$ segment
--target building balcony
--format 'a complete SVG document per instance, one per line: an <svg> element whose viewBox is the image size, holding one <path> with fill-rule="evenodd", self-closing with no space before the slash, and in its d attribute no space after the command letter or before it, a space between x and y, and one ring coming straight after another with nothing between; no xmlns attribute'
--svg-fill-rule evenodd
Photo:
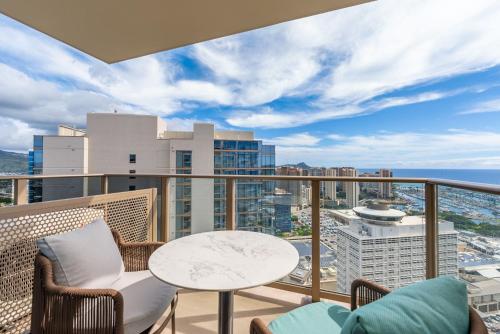
<svg viewBox="0 0 500 334"><path fill-rule="evenodd" d="M177 224L175 212L175 178L180 177L195 180L209 180L216 178L223 180L223 196L218 200L225 201L223 226L227 229L239 229L237 184L240 179L271 181L302 182L311 186L311 203L299 212L302 216L290 232L282 232L264 222L246 220L243 229L275 234L287 239L297 248L301 257L298 271L279 281L266 286L237 292L235 304L235 333L246 333L251 318L258 317L268 321L302 304L323 299L339 303L349 303L350 283L362 273L392 289L439 275L454 275L469 282L495 280L492 268L500 264L494 257L459 242L456 249L449 244L449 238L457 238L457 231L471 243L477 242L490 243L494 249L497 239L464 230L464 226L459 224L451 232L446 224L446 230L440 231L441 224L438 187L453 187L465 192L480 192L498 201L500 190L499 186L462 183L452 181L417 179L375 179L371 182L390 182L394 184L420 184L425 190L423 209L416 228L412 233L403 235L400 244L392 233L389 241L384 240L383 234L372 233L371 239L380 250L369 251L373 253L409 252L406 245L409 238L420 239L425 237L425 243L414 242L410 253L414 254L412 262L400 263L399 268L405 267L404 277L397 276L399 255L394 253L393 266L377 261L370 276L364 266L373 266L373 262L363 263L366 256L360 248L362 233L356 241L356 221L349 226L330 218L328 209L321 208L321 181L359 181L359 178L201 175L133 175L147 187L138 186L135 191L120 191L120 186L128 187L128 175L97 175L45 176L11 176L1 177L2 182L12 182L13 205L0 207L0 333L15 333L29 328L33 271L33 258L37 250L34 243L37 238L74 229L98 217L103 217L112 228L121 232L126 241L169 241L181 236L197 232L195 214L181 226ZM182 290L179 300L177 333L215 333L217 329L217 294ZM36 186L46 187L41 196L48 193L50 200L29 204L30 184L35 181ZM59 191L65 185L73 187L81 183L80 197L72 197L79 191ZM500 286L489 284L483 295L500 293ZM257 206L258 210L265 210L263 217L274 217L275 212L264 206ZM349 244L345 254L336 250L336 243ZM479 312L485 319L494 319L496 311ZM304 226L311 226L307 233L299 235ZM345 230L343 239L334 231ZM55 189L59 199L49 192ZM440 238L444 231L450 237ZM490 327L495 327L495 321L491 320ZM204 183L193 182L193 187Z"/></svg>

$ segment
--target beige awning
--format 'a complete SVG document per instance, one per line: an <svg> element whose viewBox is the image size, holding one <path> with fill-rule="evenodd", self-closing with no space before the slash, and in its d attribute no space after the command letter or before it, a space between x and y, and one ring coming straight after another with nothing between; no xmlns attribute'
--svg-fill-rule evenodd
<svg viewBox="0 0 500 334"><path fill-rule="evenodd" d="M0 12L108 63L116 62L149 54L258 28L367 2L371 0L175 0L0 0Z"/></svg>

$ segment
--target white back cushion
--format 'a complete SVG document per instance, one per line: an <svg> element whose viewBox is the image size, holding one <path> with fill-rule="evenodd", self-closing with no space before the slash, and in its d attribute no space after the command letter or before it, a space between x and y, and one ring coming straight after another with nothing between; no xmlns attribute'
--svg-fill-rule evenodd
<svg viewBox="0 0 500 334"><path fill-rule="evenodd" d="M100 218L87 225L82 228L62 234L49 236L42 239L37 240L37 244L42 254L49 258L52 261L54 269L54 279L57 284L66 286L88 288L109 288L116 281L120 278L124 271L124 265L118 248L114 240L111 232L107 224Z"/></svg>

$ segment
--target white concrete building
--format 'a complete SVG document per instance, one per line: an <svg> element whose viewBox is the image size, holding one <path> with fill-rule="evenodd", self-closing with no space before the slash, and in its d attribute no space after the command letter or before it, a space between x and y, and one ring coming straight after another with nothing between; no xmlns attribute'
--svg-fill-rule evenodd
<svg viewBox="0 0 500 334"><path fill-rule="evenodd" d="M392 183L387 183L379 182L378 185L378 190L379 198L388 199L392 197L393 196L392 191ZM389 169L380 169L378 175L380 177L388 178L392 177L392 171Z"/></svg>
<svg viewBox="0 0 500 334"><path fill-rule="evenodd" d="M379 204L371 204L367 207L356 207L348 212L343 212L340 216L348 220L350 225L338 227L337 244L338 265L337 270L337 291L343 293L350 293L350 287L353 280L362 277L392 289L425 279L425 219L420 216L406 216L404 212L388 208ZM457 234L451 222L443 221L439 223L439 274L458 276L458 263Z"/></svg>
<svg viewBox="0 0 500 334"><path fill-rule="evenodd" d="M358 206L359 202L359 182L344 182L342 187L345 193L346 197L346 204L349 208L353 208ZM358 172L355 168L349 167L344 167L339 169L340 176L351 177L358 177Z"/></svg>
<svg viewBox="0 0 500 334"><path fill-rule="evenodd" d="M325 181L325 191L324 198L330 200L335 201L337 197L336 194L336 184L338 184L334 181ZM325 172L325 176L330 177L336 177L337 175L337 169L335 168L327 168Z"/></svg>
<svg viewBox="0 0 500 334"><path fill-rule="evenodd" d="M56 174L65 175L89 173L118 174L208 174L244 174L240 170L249 170L253 173L270 175L274 175L274 147L254 140L253 132L245 131L215 131L213 124L199 123L193 124L193 131L172 131L167 127L167 123L157 116L110 113L88 113L87 118L87 127L84 131L66 126L60 126L58 136L40 136L43 142L37 151L42 151L43 159L41 173L47 175ZM171 193L169 206L171 239L176 236L176 231L183 230L180 235L214 230L214 228L214 189L214 179L191 179L184 187L189 196L180 199L175 196L178 185L173 178L169 184ZM70 197L68 193L75 197L99 192L99 180L75 179L73 184L67 180L43 180L43 200ZM151 187L159 187L158 179L130 176L124 176L109 182L109 192L123 191ZM231 147L221 147L215 154L214 142L221 144L230 143ZM263 224L258 219L248 218L248 214L238 219ZM272 148L261 157L261 148ZM268 161L265 167L256 163L262 160ZM223 157L234 164L222 164ZM215 161L216 156L221 158L218 167ZM181 215L177 211L181 210L190 211ZM251 206L255 208L255 203L249 203L245 209ZM184 222L179 222L178 216L183 216ZM238 163L245 164L245 168L239 168ZM187 161L177 161L182 157ZM247 192L254 193L250 191L246 185Z"/></svg>

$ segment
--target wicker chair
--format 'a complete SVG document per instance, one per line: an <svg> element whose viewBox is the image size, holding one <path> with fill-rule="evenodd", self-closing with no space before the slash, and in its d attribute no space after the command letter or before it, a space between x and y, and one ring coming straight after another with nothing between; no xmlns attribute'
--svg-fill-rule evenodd
<svg viewBox="0 0 500 334"><path fill-rule="evenodd" d="M53 266L51 261L39 252L35 259L35 266L32 309L31 334L54 333L105 333L124 334L124 302L122 294L118 291L113 289L93 289L77 288L57 285L53 278ZM155 250L163 244L158 242L138 243L125 243L118 232L112 231L114 239L118 246L124 263L126 272L148 270L148 259ZM177 292L170 305L170 312L154 333L160 333L171 319L172 333L175 333L175 310L177 305L178 297ZM143 333L150 332L151 327Z"/></svg>
<svg viewBox="0 0 500 334"><path fill-rule="evenodd" d="M351 286L351 310L354 310L361 306L368 304L381 298L390 292L390 290L367 280L361 279L356 279ZM473 308L469 306L469 315L470 325L469 334L488 334L488 331L482 320L478 314ZM255 317L250 324L250 334L273 334L261 319Z"/></svg>

